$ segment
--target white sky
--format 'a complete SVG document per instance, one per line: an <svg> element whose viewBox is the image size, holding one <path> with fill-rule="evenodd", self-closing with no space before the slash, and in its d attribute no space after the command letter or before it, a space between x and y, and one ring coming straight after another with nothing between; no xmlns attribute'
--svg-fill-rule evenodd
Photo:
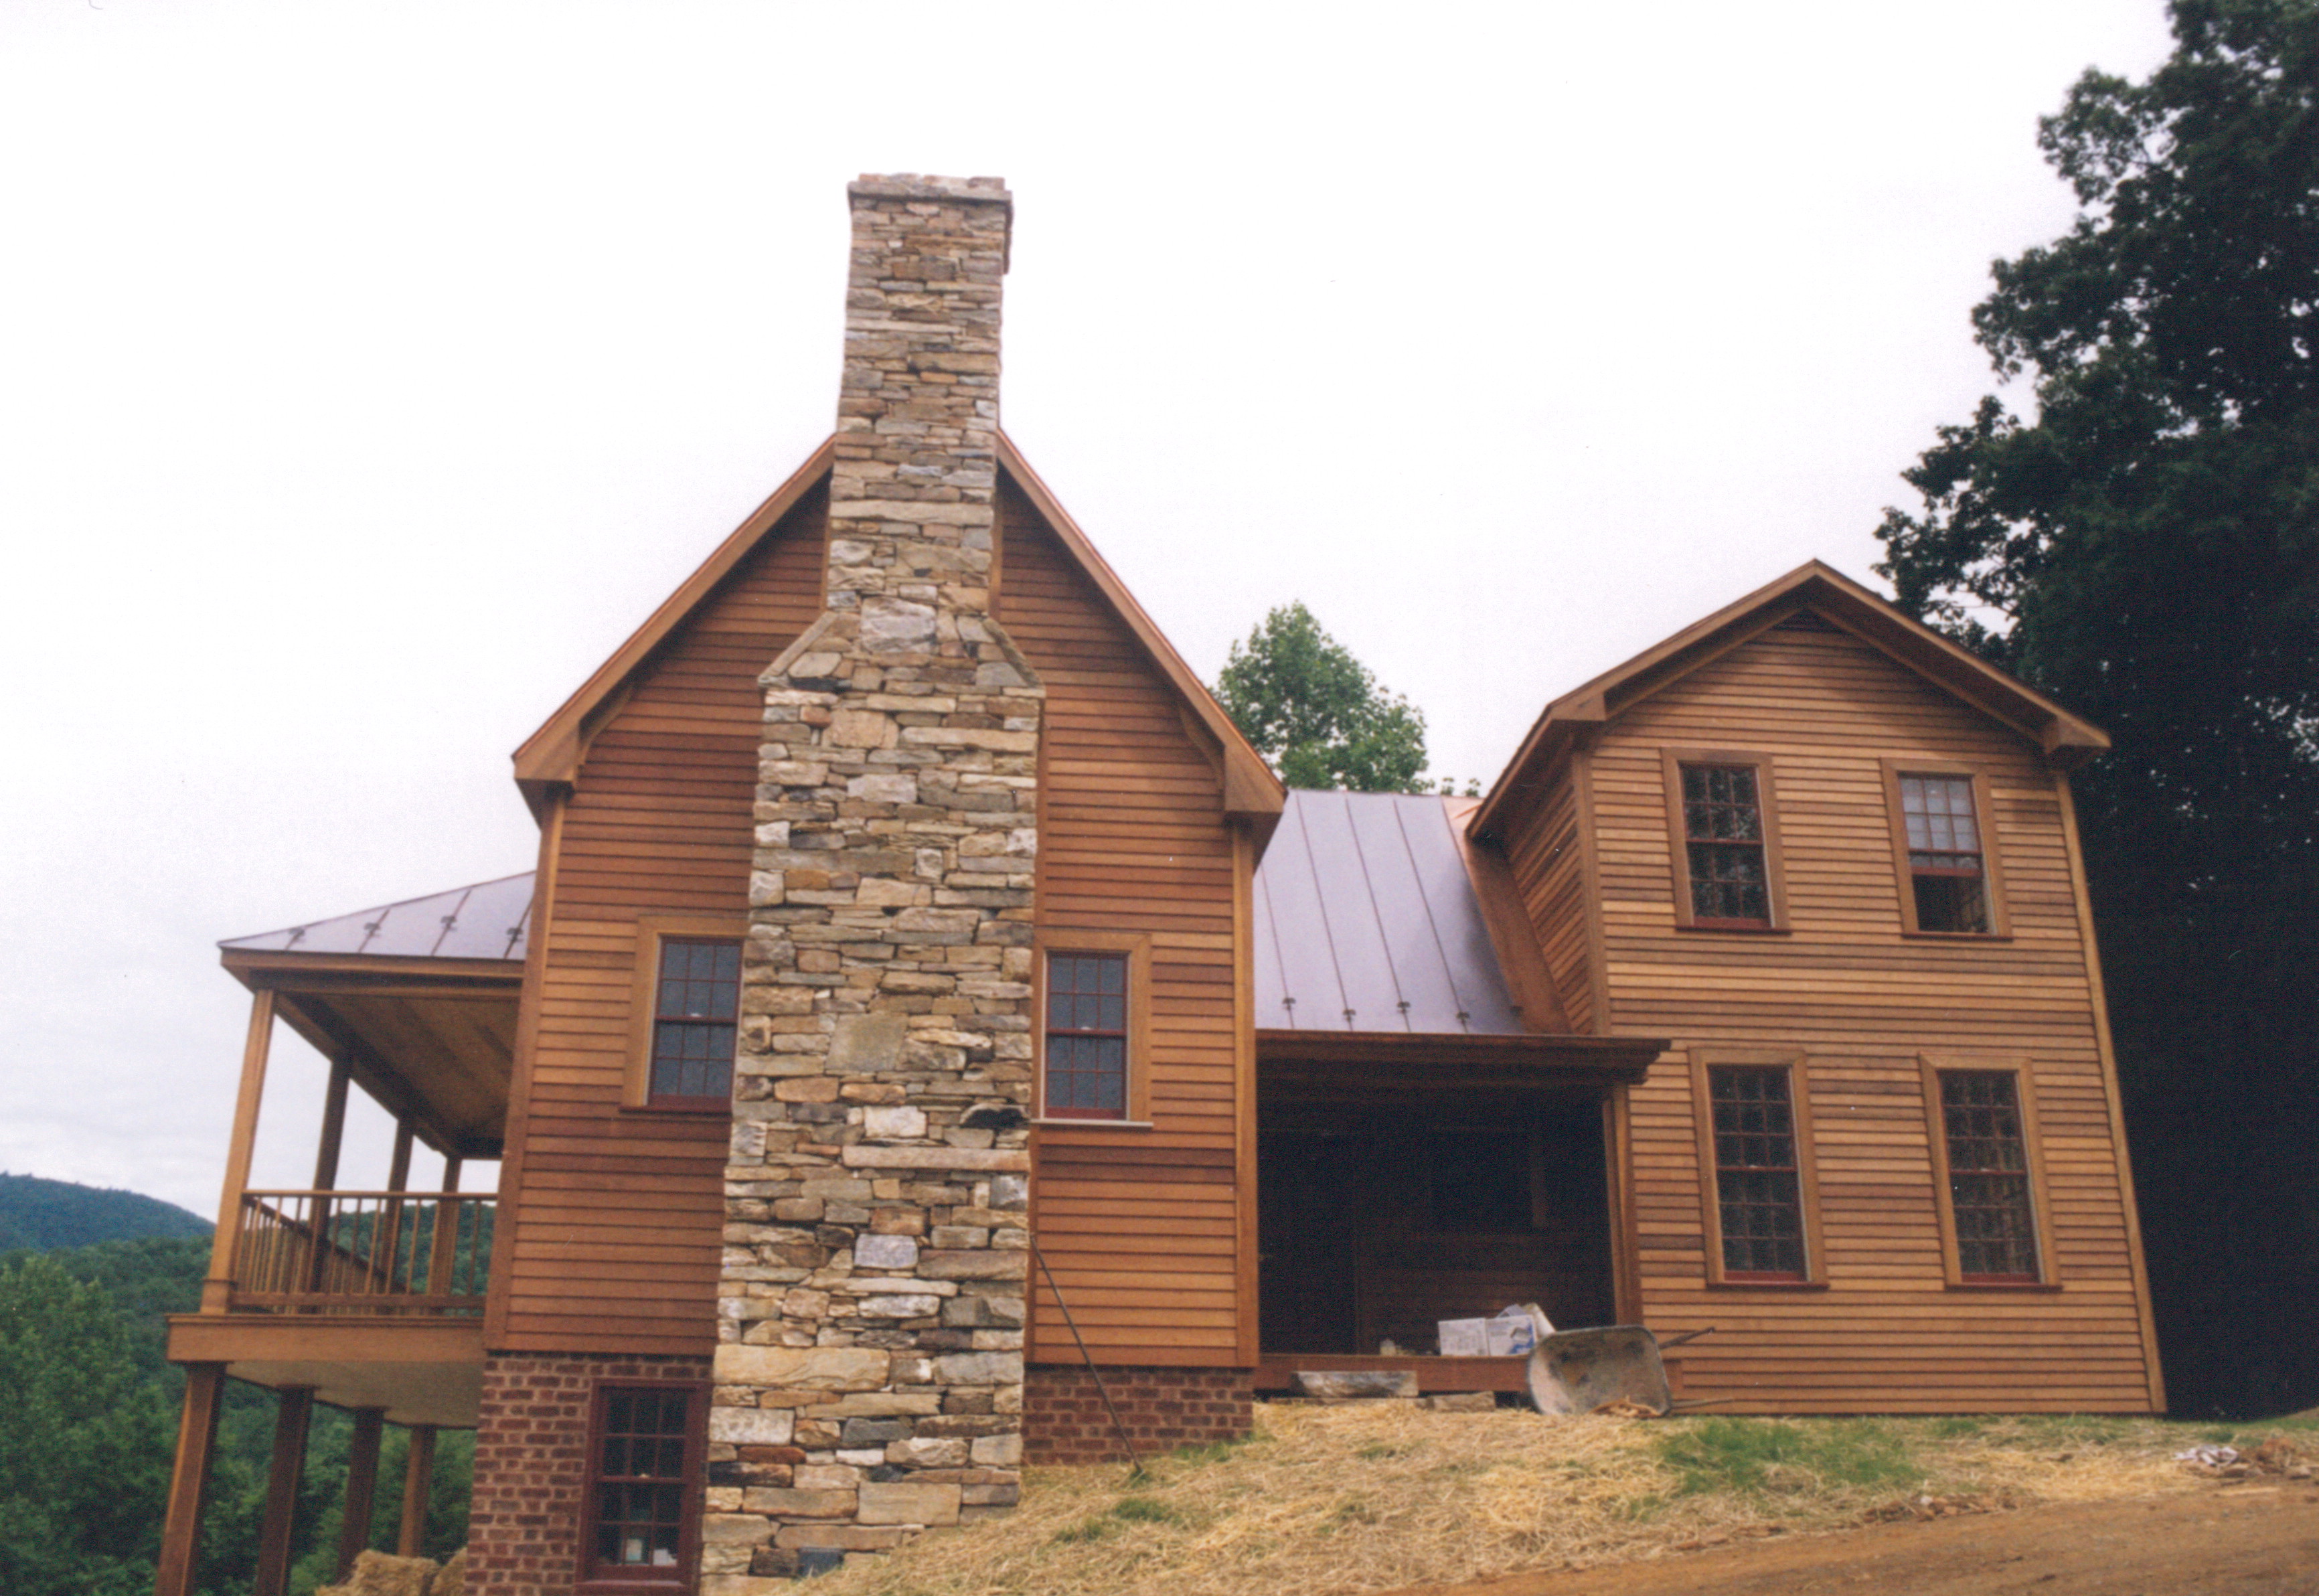
<svg viewBox="0 0 2319 1596"><path fill-rule="evenodd" d="M2088 65L2140 77L2168 47L2159 0L1383 6L685 4L230 5L192 0L0 0L0 647L9 749L0 789L0 1168L139 1189L213 1214L248 998L215 965L215 942L530 868L537 835L508 776L510 753L830 428L837 373L847 177L867 170L1004 175L1018 203L1006 325L1006 425L1204 678L1269 607L1295 598L1429 717L1437 771L1492 778L1544 700L1815 554L1865 580L1899 472L1990 383L1966 320L1990 262L2064 229L2070 195L2038 161L2034 126ZM306 1184L323 1066L284 1032L260 1145L260 1184ZM383 1178L383 1116L355 1121L344 1185Z"/></svg>

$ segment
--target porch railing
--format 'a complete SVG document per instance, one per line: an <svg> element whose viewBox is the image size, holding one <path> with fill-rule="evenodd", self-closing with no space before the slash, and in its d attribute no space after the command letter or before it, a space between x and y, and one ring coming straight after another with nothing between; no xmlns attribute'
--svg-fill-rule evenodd
<svg viewBox="0 0 2319 1596"><path fill-rule="evenodd" d="M324 1191L249 1191L243 1194L232 1272L232 1310L467 1315L481 1313L489 1270L495 1198L492 1195Z"/></svg>

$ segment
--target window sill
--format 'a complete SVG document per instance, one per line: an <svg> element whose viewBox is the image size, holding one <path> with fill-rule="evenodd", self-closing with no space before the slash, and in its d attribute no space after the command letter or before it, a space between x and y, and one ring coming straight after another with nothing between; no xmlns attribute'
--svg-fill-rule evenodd
<svg viewBox="0 0 2319 1596"><path fill-rule="evenodd" d="M1945 1290L1964 1292L2034 1293L2057 1294L2064 1289L2063 1283L2050 1281L2025 1281L1983 1280L1952 1278L1945 1282Z"/></svg>
<svg viewBox="0 0 2319 1596"><path fill-rule="evenodd" d="M2014 940L2010 932L1947 932L1903 929L1899 933L1906 940L1971 943L1977 942L2003 943Z"/></svg>
<svg viewBox="0 0 2319 1596"><path fill-rule="evenodd" d="M701 1100L697 1102L681 1104L622 1104L619 1109L620 1114L668 1118L678 1118L707 1121L728 1119L732 1111L730 1105ZM627 1586L609 1586L606 1588L633 1588L634 1581Z"/></svg>
<svg viewBox="0 0 2319 1596"><path fill-rule="evenodd" d="M1829 1289L1828 1281L1815 1279L1795 1280L1734 1280L1712 1278L1704 1283L1710 1291L1726 1291L1818 1292Z"/></svg>
<svg viewBox="0 0 2319 1596"><path fill-rule="evenodd" d="M1792 935L1792 927L1781 924L1764 925L1728 924L1678 922L1675 928L1679 933L1720 936L1767 936L1782 937Z"/></svg>
<svg viewBox="0 0 2319 1596"><path fill-rule="evenodd" d="M1103 1119L1061 1116L1034 1118L1027 1123L1036 1127L1085 1130L1128 1130L1149 1131L1156 1128L1154 1123L1147 1120Z"/></svg>

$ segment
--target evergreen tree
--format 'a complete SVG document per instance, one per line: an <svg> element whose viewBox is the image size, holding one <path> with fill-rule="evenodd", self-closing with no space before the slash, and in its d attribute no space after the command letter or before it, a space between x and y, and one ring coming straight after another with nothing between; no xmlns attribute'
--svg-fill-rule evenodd
<svg viewBox="0 0 2319 1596"><path fill-rule="evenodd" d="M1385 791L1410 791L1426 763L1423 716L1403 698L1381 689L1367 668L1325 632L1300 601L1272 610L1244 643L1233 644L1214 690L1220 703L1260 754L1291 788Z"/></svg>

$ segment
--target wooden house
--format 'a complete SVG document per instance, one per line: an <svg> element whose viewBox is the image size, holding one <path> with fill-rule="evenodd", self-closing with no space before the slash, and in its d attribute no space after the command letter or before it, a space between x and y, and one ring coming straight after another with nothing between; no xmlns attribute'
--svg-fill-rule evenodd
<svg viewBox="0 0 2319 1596"><path fill-rule="evenodd" d="M1408 1367L1433 1390L1519 1389L1520 1360L1428 1357L1432 1322L1535 1300L1558 1321L1713 1331L1679 1354L1684 1391L1735 1411L2158 1411L2163 1403L2067 770L2105 746L2100 732L1814 564L1552 703L1484 799L1285 792L996 423L997 293L1012 203L994 183L910 177L854 185L855 252L839 428L514 756L541 838L533 873L224 945L254 1012L203 1311L172 1321L170 1354L190 1375L158 1591L185 1596L223 1380L283 1393L258 1596L281 1591L307 1416L318 1400L357 1415L347 1523L367 1524L382 1426L411 1426L415 1482L441 1428L477 1430L470 1591L744 1592L1014 1501L1022 1463L1115 1456L1105 1398L1141 1447L1241 1433L1254 1397L1311 1368ZM311 1188L249 1191L250 1150L277 1021L333 1061ZM343 1105L359 1087L400 1126L388 1191L336 1189ZM442 1192L403 1190L420 1143L449 1160ZM460 1160L494 1158L497 1192L460 1191Z"/></svg>

